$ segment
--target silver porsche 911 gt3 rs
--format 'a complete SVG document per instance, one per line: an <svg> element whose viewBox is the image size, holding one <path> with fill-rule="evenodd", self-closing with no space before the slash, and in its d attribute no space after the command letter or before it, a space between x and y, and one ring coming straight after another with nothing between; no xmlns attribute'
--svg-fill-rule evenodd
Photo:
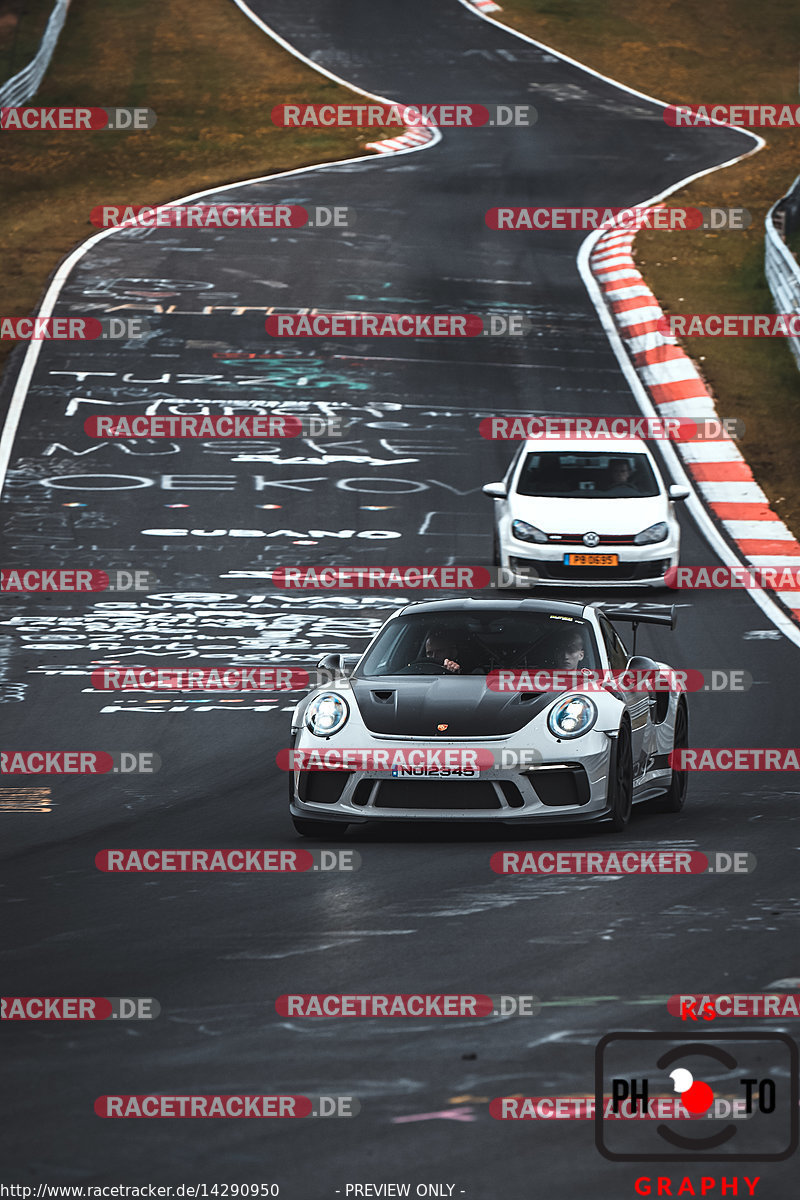
<svg viewBox="0 0 800 1200"><path fill-rule="evenodd" d="M633 804L659 796L666 811L680 811L686 795L686 772L671 769L669 752L688 746L687 698L679 690L651 688L647 677L670 669L663 663L630 653L611 621L674 625L674 611L604 610L597 605L528 599L453 599L409 604L391 616L347 675L339 655L330 655L318 665L331 671L334 683L316 687L294 708L291 739L290 812L299 834L322 837L340 834L345 825L385 820L498 821L509 824L605 820L617 832L627 825ZM574 673L613 680L591 691L578 686ZM523 683L510 692L497 685L507 676ZM552 683L540 686L543 671Z"/></svg>

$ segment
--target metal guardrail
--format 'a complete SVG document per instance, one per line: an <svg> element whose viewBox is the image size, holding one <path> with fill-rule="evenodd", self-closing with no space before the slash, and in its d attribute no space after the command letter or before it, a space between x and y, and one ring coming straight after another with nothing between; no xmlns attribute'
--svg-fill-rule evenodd
<svg viewBox="0 0 800 1200"><path fill-rule="evenodd" d="M765 273L774 301L776 312L785 314L800 313L800 264L791 252L783 239L800 227L800 176L798 176L785 195L778 200L768 212L765 222ZM788 342L800 370L800 337L788 337Z"/></svg>
<svg viewBox="0 0 800 1200"><path fill-rule="evenodd" d="M0 89L0 107L18 107L34 96L40 85L49 65L69 8L71 0L56 0L36 55L27 66L5 83Z"/></svg>

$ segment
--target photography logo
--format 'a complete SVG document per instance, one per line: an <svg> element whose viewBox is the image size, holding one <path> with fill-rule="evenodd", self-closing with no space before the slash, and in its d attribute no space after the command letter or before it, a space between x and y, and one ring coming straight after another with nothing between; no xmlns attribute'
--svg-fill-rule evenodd
<svg viewBox="0 0 800 1200"><path fill-rule="evenodd" d="M602 1038L595 1049L595 1143L600 1154L613 1161L641 1162L672 1161L768 1162L788 1159L798 1148L798 1045L782 1033L692 1033L691 1040L672 1033L614 1032ZM646 1110L664 1096L678 1097L691 1119L668 1120L620 1120L630 1107Z"/></svg>

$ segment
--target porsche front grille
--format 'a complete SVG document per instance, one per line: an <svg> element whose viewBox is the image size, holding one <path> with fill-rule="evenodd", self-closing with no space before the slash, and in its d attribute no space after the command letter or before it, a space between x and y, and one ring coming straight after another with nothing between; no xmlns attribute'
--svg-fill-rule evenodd
<svg viewBox="0 0 800 1200"><path fill-rule="evenodd" d="M379 808L441 810L497 810L503 806L492 784L487 781L457 781L453 782L398 780L381 780L372 806Z"/></svg>

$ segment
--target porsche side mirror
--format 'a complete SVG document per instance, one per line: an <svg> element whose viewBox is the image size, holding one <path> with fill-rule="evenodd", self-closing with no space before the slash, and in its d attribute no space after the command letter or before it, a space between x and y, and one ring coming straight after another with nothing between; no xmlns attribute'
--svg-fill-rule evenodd
<svg viewBox="0 0 800 1200"><path fill-rule="evenodd" d="M672 484L669 488L668 494L671 501L685 501L690 496L690 490L682 485L676 485Z"/></svg>
<svg viewBox="0 0 800 1200"><path fill-rule="evenodd" d="M661 669L658 663L649 657L642 655L634 655L629 658L626 669L630 671L660 671Z"/></svg>
<svg viewBox="0 0 800 1200"><path fill-rule="evenodd" d="M494 482L484 485L482 488L483 493L492 498L499 499L507 498L508 490L506 486L503 482Z"/></svg>
<svg viewBox="0 0 800 1200"><path fill-rule="evenodd" d="M320 659L317 664L317 669L330 673L330 682L334 682L336 678L348 678L359 659L360 655L345 655L337 653L331 653Z"/></svg>

